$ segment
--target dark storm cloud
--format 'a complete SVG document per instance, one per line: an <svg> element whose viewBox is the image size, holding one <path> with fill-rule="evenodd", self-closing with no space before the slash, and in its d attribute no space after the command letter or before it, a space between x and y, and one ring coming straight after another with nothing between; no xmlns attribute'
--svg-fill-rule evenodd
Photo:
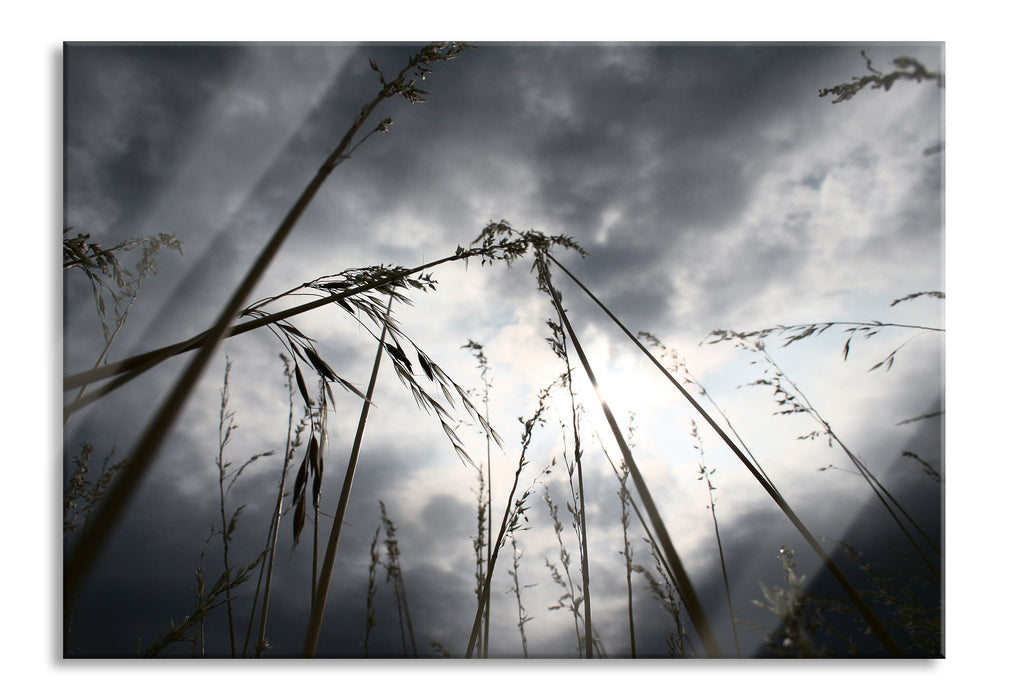
<svg viewBox="0 0 1009 700"><path fill-rule="evenodd" d="M494 182L493 172L521 159L531 196L518 212L466 210L462 201L449 205L479 221L502 216L521 229L563 222L563 229L546 232L571 234L591 251L590 259L578 268L587 284L609 300L619 296L615 310L633 324L654 323L672 293L667 281L679 268L703 265L695 253L712 230L728 225L746 203L755 180L744 165L768 149L758 133L761 126L792 110L795 103L815 101L816 70L824 61L846 49L813 47L624 45L490 45L473 53L466 71L447 65L445 85L434 80L439 98L426 105L417 128L425 137L394 145L400 156L381 172L379 181L390 191L400 191L407 181L437 180L445 171L468 167L479 180ZM458 226L447 226L447 246L459 242ZM608 210L614 212L608 237L602 227ZM391 204L409 210L414 201Z"/></svg>
<svg viewBox="0 0 1009 700"><path fill-rule="evenodd" d="M68 225L95 226L87 207L95 200L128 204L128 208L116 206L116 215L101 224L126 232L135 232L140 221L136 218L166 186L166 177L197 132L196 125L221 82L227 80L240 58L240 51L224 46L196 45L180 50L178 46L68 44L65 49L66 155L67 198L64 217Z"/></svg>

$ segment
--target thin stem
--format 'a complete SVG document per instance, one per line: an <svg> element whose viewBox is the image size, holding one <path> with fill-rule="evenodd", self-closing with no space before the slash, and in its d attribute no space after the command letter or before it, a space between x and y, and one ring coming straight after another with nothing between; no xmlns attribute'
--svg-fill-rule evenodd
<svg viewBox="0 0 1009 700"><path fill-rule="evenodd" d="M500 549L507 528L508 514L506 510L491 556L487 564L487 573L478 601L478 608L471 632L466 654L466 658L472 658L474 646L481 630L481 624L484 620L489 598L490 587L497 559L497 554ZM510 502L517 488L518 479L522 466L516 472L516 476L509 497Z"/></svg>
<svg viewBox="0 0 1009 700"><path fill-rule="evenodd" d="M645 533L645 539L650 542L654 543L655 539L646 519L640 510L629 489L627 491L627 496L631 507L638 521ZM603 453L610 465L612 470L619 480L621 479L621 474L610 456L597 432L596 435ZM653 550L659 563L664 571L664 575L671 575L671 569L662 552L653 546ZM621 468L626 471L626 465L622 463Z"/></svg>
<svg viewBox="0 0 1009 700"><path fill-rule="evenodd" d="M519 562L522 557L518 549L516 539L513 535L511 541L513 552L513 568L509 572L513 580L514 586L513 590L516 596L518 615L518 620L517 624L520 634L522 645L524 658L529 658L527 637L525 629L525 625L532 618L526 617L526 611L521 598L521 590L523 587L520 583L518 575Z"/></svg>
<svg viewBox="0 0 1009 700"><path fill-rule="evenodd" d="M302 652L303 657L314 657L317 646L328 595L336 554L362 444L365 427L370 409L380 367L388 324L385 324L380 338L366 395L366 399L363 403L342 490L339 499L324 557L313 603L312 610ZM390 297L386 312L388 314L391 309L392 301Z"/></svg>
<svg viewBox="0 0 1009 700"><path fill-rule="evenodd" d="M256 615L256 610L264 581L268 574L265 564L259 568L256 588L253 597L242 650L242 658L246 658L249 644L251 637ZM268 527L267 540L267 544L263 551L264 554L270 550L270 542L274 524L272 517Z"/></svg>
<svg viewBox="0 0 1009 700"><path fill-rule="evenodd" d="M546 407L545 401L553 387L552 383L548 388L540 392L538 405L533 417L524 422L525 428L522 438L522 447L510 492L506 502L506 507L491 555L487 565L487 574L478 601L478 606L471 630L466 653L466 658L472 658L486 608L489 599L491 584L498 554L502 546L504 538L509 531L513 519L517 519L519 512L512 513L511 508L521 473L527 464L526 455L532 436L532 431L536 424L542 421L541 417ZM528 490L525 495L530 495Z"/></svg>
<svg viewBox="0 0 1009 700"><path fill-rule="evenodd" d="M547 257L562 270L610 317L680 392L734 453L775 502L821 559L866 620L872 630L892 656L903 657L904 653L885 627L833 560L769 481L761 474L711 417L682 386L640 342L613 313L571 273L550 254L546 253ZM611 421L611 429L619 436L615 421ZM658 533L661 541L664 529ZM609 421L610 417L608 407L606 410ZM649 510L647 501L644 506ZM671 557L669 562L675 565Z"/></svg>
<svg viewBox="0 0 1009 700"><path fill-rule="evenodd" d="M737 430L728 416L707 389L687 367L685 361L681 360L678 366L682 370L687 382L695 384L700 392L720 415L740 446L745 451L751 462L770 485L776 489L771 479ZM677 356L676 350L669 350L654 336L650 333L639 331L638 338L644 338L657 348L662 350L664 355L674 357L674 363Z"/></svg>
<svg viewBox="0 0 1009 700"><path fill-rule="evenodd" d="M401 636L403 645L404 657L407 657L406 634L409 633L410 643L414 658L418 657L416 643L406 594L402 568L399 556L399 549L395 526L393 522L387 515L384 502L380 501L381 517L386 533L386 546L388 561L387 566L388 578L392 581L399 617Z"/></svg>
<svg viewBox="0 0 1009 700"><path fill-rule="evenodd" d="M370 548L369 576L366 600L366 626L364 638L362 645L363 649L363 656L368 659L369 653L369 642L371 630L375 625L375 598L377 590L376 581L376 577L377 567L380 562L380 557L378 549L378 544L381 531L381 526L377 526Z"/></svg>
<svg viewBox="0 0 1009 700"><path fill-rule="evenodd" d="M675 549L648 488L630 450L602 393L590 364L564 311L557 293L546 273L543 277L549 292L554 300L554 304L560 311L561 318L582 365L596 393L612 433L620 448L646 511L651 521L678 583L685 606L709 655L713 657L723 657L722 652L708 622L695 590ZM540 259L540 263L545 267L545 260Z"/></svg>
<svg viewBox="0 0 1009 700"><path fill-rule="evenodd" d="M261 658L267 646L266 638L267 615L269 607L276 548L279 532L279 526L283 511L283 500L286 480L293 458L295 449L300 442L300 435L304 425L304 420L295 430L293 422L293 412L294 408L293 397L294 388L292 381L290 367L284 357L289 396L289 420L284 462L275 505L268 534L269 561L267 567L267 575L260 620L259 634L255 654L255 658Z"/></svg>
<svg viewBox="0 0 1009 700"><path fill-rule="evenodd" d="M575 635L578 645L579 658L582 652L582 643L583 637L580 625L581 614L578 607L575 589L569 567L570 555L564 544L562 533L563 526L558 515L559 508L551 499L548 486L544 485L544 498L554 524L554 529L558 543L560 562L565 574L567 581L560 577L555 565L551 565L548 558L547 565L554 575L554 580L565 592L558 601L558 605L563 605L564 598L568 597L571 601L568 606L572 613ZM562 425L562 438L565 442L564 454L567 450Z"/></svg>
<svg viewBox="0 0 1009 700"><path fill-rule="evenodd" d="M232 364L229 358L226 363L223 386L221 392L221 399L219 421L219 442L216 463L218 470L220 512L221 520L221 533L223 545L223 560L225 580L225 593L230 645L232 658L236 657L234 622L231 594L229 557L230 545L230 529L227 519L226 511L225 474L228 465L224 460L224 449L229 440L233 428L232 415L228 412L229 386L229 377Z"/></svg>
<svg viewBox="0 0 1009 700"><path fill-rule="evenodd" d="M486 447L486 463L487 467L486 482L481 478L481 491L480 498L483 499L483 488L486 484L486 506L480 501L478 508L486 508L484 519L479 522L478 540L483 539L483 522L491 522L493 516L492 505L492 473L491 450L491 434L484 430ZM490 423L489 402L489 393L492 382L489 378L489 366L482 345L471 340L464 347L472 350L477 360L484 388L483 392L484 416ZM482 658L488 658L489 649L490 602L488 598L483 622L482 637L478 646L478 655ZM486 544L488 561L491 555L492 542L488 536ZM478 566L478 581L483 572L482 566Z"/></svg>
<svg viewBox="0 0 1009 700"><path fill-rule="evenodd" d="M492 507L492 481L491 458L491 438L489 433L485 433L487 457L487 522L491 523L493 514ZM489 597L486 602L483 627L482 652L484 658L489 658L490 601ZM489 401L486 393L488 385L485 384L485 418L490 422L489 407ZM492 555L490 538L487 538L488 558Z"/></svg>
<svg viewBox="0 0 1009 700"><path fill-rule="evenodd" d="M691 435L695 441L695 446L699 454L699 465L700 479L704 479L706 483L709 497L709 508L712 516L717 546L719 554L723 584L726 596L729 617L737 658L741 656L735 618L723 547L716 512L716 507L714 495L715 488L711 480L711 476L716 469L709 469L705 463L703 446L696 422L691 419L692 428Z"/></svg>
<svg viewBox="0 0 1009 700"><path fill-rule="evenodd" d="M636 649L636 640L634 620L632 574L632 550L628 535L629 512L628 505L630 494L626 487L626 480L628 473L625 467L623 474L619 478L620 482L621 520L624 547L623 552L625 563L627 594L628 625L631 649L631 658L637 658Z"/></svg>
<svg viewBox="0 0 1009 700"><path fill-rule="evenodd" d="M584 485L581 452L581 446L578 416L574 396L572 369L567 351L566 335L561 333L561 347L565 364L572 419L572 431L574 443L574 461L577 474L578 490L576 505L577 510L578 534L581 562L584 615L585 647L586 658L593 658L593 630L591 622L591 602L589 584L589 565L587 535L585 516ZM559 317L563 317L563 311L559 304L559 299L554 295L554 302Z"/></svg>

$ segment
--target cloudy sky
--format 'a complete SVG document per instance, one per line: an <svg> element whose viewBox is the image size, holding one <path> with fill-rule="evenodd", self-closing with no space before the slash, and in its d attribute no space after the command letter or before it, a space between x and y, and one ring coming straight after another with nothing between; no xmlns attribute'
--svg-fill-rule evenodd
<svg viewBox="0 0 1009 700"><path fill-rule="evenodd" d="M259 299L344 270L380 264L419 266L468 245L491 220L576 239L588 256L560 250L556 256L633 331L648 331L679 352L805 523L829 544L848 540L885 568L898 562L908 543L835 442L796 439L818 428L808 415L781 415L768 387L749 384L770 375L761 354L705 341L711 331L828 322L842 324L782 349L782 336L770 335L766 349L842 440L935 538L941 531L941 490L909 451L943 472L943 418L903 422L944 408L944 333L888 327L868 339L857 333L844 360L848 323L869 321L944 328L944 302L926 295L890 306L913 292L945 291L944 253L944 93L932 83L900 83L835 105L817 91L868 73L862 51L885 73L898 56L914 56L931 69L944 68L942 44L716 44L486 43L432 69L423 105L397 98L381 104L370 123L392 118L390 131L370 137L328 180L248 301ZM115 360L186 338L210 326L273 230L380 83L368 59L392 76L421 45L373 44L69 45L64 48L64 224L104 245L165 232L179 238L184 254L163 250L110 353ZM232 363L229 406L238 427L224 457L238 464L270 449L282 453L288 428L288 395L277 337L263 329L223 343L84 589L74 616L69 655L131 657L192 611L196 567L212 582L222 570L217 489L218 421L226 356ZM476 608L474 588L478 471L459 460L435 417L419 408L384 358L337 559L319 656L360 657L365 634L370 544L384 503L397 528L406 591L419 652L432 656L431 641L462 657ZM430 271L438 286L393 309L404 333L475 398L484 385L468 341L482 344L490 369L489 415L505 446L490 450L495 533L519 461L522 419L534 414L537 394L565 370L544 339L555 315L524 259L512 266L448 263ZM712 520L687 404L593 303L559 271L555 277L573 326L619 423L634 422L634 453L724 651L735 653ZM756 656L776 618L753 604L764 585L783 585L779 548L794 548L799 569L828 596L843 596L821 575L819 561L741 464L704 425L698 434L712 478L742 656ZM571 613L552 609L562 593L545 562L559 563L559 547L544 495L559 503L566 548L577 551L563 453L572 444L570 395L556 389L533 439L517 492L531 488L528 529L517 534L528 652L537 658L578 655ZM593 623L609 657L630 655L618 482L606 457L620 461L594 392L575 361L574 398L580 404ZM123 458L186 362L176 357L71 417L62 437L65 479L86 440L94 447L92 466ZM274 657L298 656L305 630L311 574L311 522L293 550L289 514L282 523L268 633ZM334 305L291 319L339 374L364 390L376 346L369 330ZM228 496L228 512L244 504L230 557L248 563L262 547L283 463L275 455L250 464ZM90 369L104 344L89 283L74 269L64 274L63 371ZM360 399L334 386L320 520L323 542L328 533L360 410ZM491 600L491 656L522 657L510 543L502 551ZM671 620L635 573L633 590L638 655L664 657ZM380 569L371 655L403 655L395 601ZM457 431L478 466L489 466L482 433L461 410ZM207 655L229 655L223 607L207 622ZM652 568L640 524L629 528L635 563ZM242 639L256 580L242 588L235 608ZM867 371L899 347L890 371ZM688 622L688 652L705 654ZM863 635L864 655L882 653ZM191 647L180 643L169 653L188 657Z"/></svg>

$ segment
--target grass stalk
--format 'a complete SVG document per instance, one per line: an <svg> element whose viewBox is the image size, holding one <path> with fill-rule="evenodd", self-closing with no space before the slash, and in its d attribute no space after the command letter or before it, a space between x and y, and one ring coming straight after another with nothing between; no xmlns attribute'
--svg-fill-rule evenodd
<svg viewBox="0 0 1009 700"><path fill-rule="evenodd" d="M268 543L267 548L269 552L267 567L267 573L260 616L259 632L255 652L255 658L261 658L267 647L266 634L267 618L269 609L276 550L279 533L280 522L283 512L283 503L286 481L296 450L301 445L301 436L310 418L308 411L295 428L293 421L294 404L293 399L294 389L290 364L285 356L281 355L285 365L285 375L287 379L289 398L288 437L287 437L284 463L278 488L277 500L275 504L267 537Z"/></svg>
<svg viewBox="0 0 1009 700"><path fill-rule="evenodd" d="M487 466L487 522L491 522L493 517L493 487L491 453L491 435L485 432L485 439ZM485 615L482 646L483 658L489 658L489 644L491 600L488 598L485 608ZM489 403L489 382L485 378L484 411L485 418L490 422ZM491 545L488 538L487 545L489 558Z"/></svg>
<svg viewBox="0 0 1009 700"><path fill-rule="evenodd" d="M563 455L567 470L571 500L568 507L574 518L574 527L579 546L579 552L581 563L583 616L585 628L585 658L592 658L594 637L591 621L591 601L589 583L589 566L587 532L585 517L584 487L580 423L578 408L576 404L572 377L573 373L568 352L566 334L561 324L548 321L548 325L554 335L547 341L555 353L565 364L564 382L567 386L571 413L573 444L573 460L569 461L567 457L566 437ZM558 307L558 322L562 312Z"/></svg>
<svg viewBox="0 0 1009 700"><path fill-rule="evenodd" d="M642 513L632 493L628 488L627 493L627 498L628 502L644 532L644 539L653 544L652 548L657 562L665 575L672 576L672 570L668 562L660 549L654 547L655 538L648 523L646 516ZM596 435L605 458L606 458L619 481L622 477L622 473L627 471L626 464L622 463L619 470L603 444L597 433ZM634 446L629 444L629 448Z"/></svg>
<svg viewBox="0 0 1009 700"><path fill-rule="evenodd" d="M165 245L182 253L182 246L174 236L163 234L125 241L110 248L103 248L97 244L86 243L91 234L79 234L73 238L63 240L64 257L63 269L78 268L88 277L94 294L98 316L104 332L105 343L92 368L97 369L103 365L116 339L125 325L131 309L138 298L143 281L157 271L157 251ZM134 274L126 270L114 253L127 251L141 245L143 252ZM108 307L104 300L103 289L108 290L112 299L114 328L110 329L106 323ZM74 401L79 401L88 388L86 384L81 386ZM109 277L116 285L116 290L101 277ZM70 414L65 414L64 419L64 429L68 423Z"/></svg>
<svg viewBox="0 0 1009 700"><path fill-rule="evenodd" d="M581 601L576 594L576 590L570 570L570 554L565 546L562 535L563 525L558 515L559 509L550 496L549 487L544 485L544 499L547 505L553 523L553 527L558 542L560 563L563 568L566 578L562 578L556 566L547 559L546 563L551 572L553 580L561 587L564 592L559 599L556 606L551 606L551 610L566 607L571 610L573 619L575 635L579 648L578 652L581 657L584 640L580 626L581 614L579 607ZM566 599L571 602L565 603Z"/></svg>
<svg viewBox="0 0 1009 700"><path fill-rule="evenodd" d="M646 584L653 597L672 617L674 626L667 636L667 649L670 656L683 658L687 656L686 648L689 642L683 620L678 599L682 599L682 594L674 578L667 568L661 565L661 558L660 551L654 539L647 539L655 568L662 580L661 583L651 571L641 565L634 565L633 570L645 578Z"/></svg>
<svg viewBox="0 0 1009 700"><path fill-rule="evenodd" d="M114 476L126 463L122 461L109 465L114 453L114 449L105 457L97 478L91 481L88 477L91 468L89 464L93 451L93 446L86 441L81 444L81 453L73 458L76 467L64 491L64 522L63 526L64 548L75 537L80 537L88 528L93 508L103 500ZM76 598L64 599L64 633L63 648L65 657L69 655L72 624Z"/></svg>
<svg viewBox="0 0 1009 700"><path fill-rule="evenodd" d="M480 595L466 651L466 658L472 658L477 639L481 630L481 624L485 618L485 611L490 595L490 590L497 558L507 534L516 530L518 517L526 510L525 502L533 490L528 488L519 499L513 501L521 475L528 463L526 456L531 440L534 427L543 422L542 415L546 409L546 401L556 381L539 393L537 407L532 417L522 421L524 425L519 460L509 494L506 507L487 566L487 573Z"/></svg>
<svg viewBox="0 0 1009 700"><path fill-rule="evenodd" d="M476 570L475 574L476 584L474 591L478 601L486 577L485 564L489 555L487 524L488 520L486 478L482 467L478 471L477 512L477 534L473 541L476 564ZM478 658L485 658L484 652L483 635L481 635L477 644L476 654ZM487 624L486 618L483 624Z"/></svg>
<svg viewBox="0 0 1009 700"><path fill-rule="evenodd" d="M376 625L375 599L377 591L376 578L377 570L380 560L378 545L381 532L381 526L376 528L370 548L369 576L366 603L366 624L364 638L362 644L364 658L369 658L369 642L371 630Z"/></svg>
<svg viewBox="0 0 1009 700"><path fill-rule="evenodd" d="M564 310L557 292L553 286L543 258L538 256L537 260L543 269L541 276L551 296L582 365L596 393L603 411L630 471L640 497L680 588L688 614L693 622L709 655L713 657L722 657L722 652L708 622L697 595L675 549L648 488L630 450L602 393L590 364Z"/></svg>
<svg viewBox="0 0 1009 700"><path fill-rule="evenodd" d="M219 430L218 453L216 460L218 471L219 498L221 522L221 530L223 549L223 563L225 575L225 598L229 632L229 639L232 658L236 657L234 622L231 594L229 557L231 534L232 529L229 525L225 507L225 490L226 470L229 464L224 461L224 449L230 440L231 435L235 427L233 420L233 413L228 410L228 405L230 390L229 380L232 364L229 358L226 362L223 385L221 391L221 400L219 418Z"/></svg>
<svg viewBox="0 0 1009 700"><path fill-rule="evenodd" d="M555 264L600 307L652 362L680 392L734 453L792 523L842 587L888 652L895 657L903 657L904 653L886 628L837 565L770 482L765 478L712 418L639 340L612 313L608 308L569 271L548 252L545 256ZM604 408L614 434L620 434L605 402ZM662 543L664 529L656 529ZM643 499L643 504L651 517L649 506ZM669 564L675 565L671 556ZM690 606L685 599L689 611Z"/></svg>
<svg viewBox="0 0 1009 700"><path fill-rule="evenodd" d="M718 413L722 418L741 448L745 451L751 462L771 487L777 490L771 479L725 412L698 378L690 372L684 359L679 355L675 349L669 349L650 333L639 330L637 337L649 342L652 346L661 351L662 356L671 358L673 362L673 371L682 371L684 378L684 383L692 384L696 386L699 392Z"/></svg>
<svg viewBox="0 0 1009 700"><path fill-rule="evenodd" d="M347 468L337 507L326 548L319 579L315 587L316 594L313 598L312 610L302 652L303 657L311 657L315 655L324 614L339 541L363 441L364 434L384 350L384 344L388 326L385 324L380 338L365 398L363 403ZM392 298L389 298L387 313L391 310Z"/></svg>
<svg viewBox="0 0 1009 700"><path fill-rule="evenodd" d="M513 536L511 539L513 559L513 564L512 569L508 572L512 579L514 586L511 591L515 593L517 603L518 619L517 626L520 634L524 658L529 658L528 643L525 627L528 622L534 618L526 616L526 610L522 602L521 593L522 589L531 587L536 584L527 585L523 586L520 582L518 574L519 563L521 558L521 554L518 548L517 539Z"/></svg>
<svg viewBox="0 0 1009 700"><path fill-rule="evenodd" d="M481 490L480 499L484 498L482 491L486 486L486 504L481 500L478 508L486 510L478 518L478 539L482 540L484 523L492 521L493 514L492 505L493 492L492 486L491 445L491 435L485 431L486 457L486 479L481 478ZM481 344L470 340L464 347L472 351L477 361L483 385L482 397L484 406L484 417L490 422L489 400L490 390L492 382L489 376L489 365ZM488 599L485 609L485 616L478 654L482 658L488 658L490 617L490 600ZM478 596L480 583L483 574L482 559L478 561ZM486 537L487 559L491 556L492 543Z"/></svg>
<svg viewBox="0 0 1009 700"><path fill-rule="evenodd" d="M387 580L392 582L399 618L401 635L403 643L404 657L408 656L407 643L407 633L409 636L410 649L414 658L419 657L405 588L405 583L399 553L399 545L394 522L388 517L385 504L380 501L381 519L386 535L385 539L387 558Z"/></svg>
<svg viewBox="0 0 1009 700"><path fill-rule="evenodd" d="M81 400L66 407L71 413L100 398L166 360L178 355L203 348L211 337L211 328L186 340L104 365L93 370L70 375L64 378L64 391L107 378L115 378L107 384ZM400 270L339 292L334 291L317 299L279 311L264 315L228 328L222 337L231 338L270 325L330 304L337 304L356 295L395 283L413 275L452 261L462 260L479 253L465 251L406 270Z"/></svg>
<svg viewBox="0 0 1009 700"><path fill-rule="evenodd" d="M115 340L124 326L128 316L129 311L137 297L133 296L130 300L124 312L116 317L115 322L115 327L106 339L105 344L96 360L92 369L96 369L102 366L108 355ZM87 389L88 384L81 385L75 398L71 404L75 404L81 401ZM66 428L72 413L65 413L63 427Z"/></svg>
<svg viewBox="0 0 1009 700"><path fill-rule="evenodd" d="M627 589L627 601L628 627L631 651L631 658L637 658L633 597L632 573L633 569L632 558L633 554L628 534L629 516L629 505L630 493L626 486L626 481L629 475L625 466L619 478L620 482L619 496L621 503L621 523L623 539L623 547L622 554L624 558Z"/></svg>
<svg viewBox="0 0 1009 700"><path fill-rule="evenodd" d="M696 422L691 418L691 436L699 456L699 475L698 480L705 480L707 487L709 498L708 508L711 512L720 562L722 579L726 596L730 625L732 630L737 659L741 656L736 623L723 547L715 508L714 487L710 477L717 471L707 466L704 457L703 445Z"/></svg>
<svg viewBox="0 0 1009 700"><path fill-rule="evenodd" d="M221 522L222 555L223 559L225 604L228 622L229 638L232 659L237 657L234 614L231 590L235 587L230 580L231 565L230 560L231 543L241 514L245 506L240 506L228 516L226 507L228 495L237 480L248 466L257 460L275 454L272 450L252 456L236 468L224 458L225 449L238 426L234 422L234 412L229 410L230 392L230 376L232 365L230 358L226 358L226 362L220 403L219 420L218 452L215 458L215 465L218 471L219 501ZM256 562L261 562L263 558L262 554ZM267 552L264 548L263 555Z"/></svg>
<svg viewBox="0 0 1009 700"><path fill-rule="evenodd" d="M590 573L588 547L588 537L585 512L584 485L582 462L582 454L578 414L576 409L572 379L572 370L566 348L566 339L562 333L568 391L571 407L575 471L577 475L577 495L575 499L576 517L581 561L586 659L593 657L594 636L591 618ZM569 483L573 490L574 482L569 471ZM558 307L558 314L563 313Z"/></svg>

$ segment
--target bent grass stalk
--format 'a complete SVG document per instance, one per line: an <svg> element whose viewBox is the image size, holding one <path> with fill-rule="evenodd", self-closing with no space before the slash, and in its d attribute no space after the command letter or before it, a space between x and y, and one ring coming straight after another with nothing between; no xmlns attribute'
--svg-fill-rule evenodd
<svg viewBox="0 0 1009 700"><path fill-rule="evenodd" d="M594 294L548 252L543 254L560 268L580 288L586 293L684 396L695 410L699 413L756 479L820 558L866 620L873 632L892 656L901 657L906 656L892 636L837 565L770 482L766 479L709 415L660 362ZM615 435L620 435L608 408L603 402L610 426ZM648 503L644 502L646 509L652 517ZM661 542L664 529L658 532ZM675 564L671 556L669 564ZM685 599L689 611L690 606ZM617 442L622 444L622 438Z"/></svg>
<svg viewBox="0 0 1009 700"><path fill-rule="evenodd" d="M230 338L272 324L277 324L289 318L331 304L343 305L347 300L377 288L400 284L414 275L452 261L465 261L478 256L483 264L492 264L497 261L504 261L509 264L523 256L534 243L578 248L576 244L565 236L546 237L534 231L520 233L509 227L506 222L494 222L485 227L484 232L467 248L458 247L455 253L409 269L377 267L367 270L370 274L343 288L324 288L325 294L318 299L268 314L264 313L253 319L228 328L223 337ZM184 341L165 346L90 370L66 376L63 384L64 392L103 379L116 378L65 408L65 413L71 413L100 398L164 361L180 354L203 348L211 338L212 327ZM270 299L275 300L308 286L303 285ZM262 301L248 307L247 312L259 311Z"/></svg>
<svg viewBox="0 0 1009 700"><path fill-rule="evenodd" d="M648 488L629 448L603 395L590 364L564 311L557 292L552 283L546 261L547 257L554 259L547 252L536 257L538 273L542 288L550 294L583 367L596 393L612 433L620 448L643 504L674 574L688 613L695 626L708 654L713 657L723 657L721 649L712 631L695 590L675 549Z"/></svg>
<svg viewBox="0 0 1009 700"><path fill-rule="evenodd" d="M773 489L778 490L771 479L741 436L728 416L703 384L689 370L683 357L674 349L667 348L661 341L652 334L644 331L639 331L637 337L647 341L655 348L660 351L662 357L669 357L672 361L673 365L671 369L674 372L682 372L684 379L684 384L694 384L700 393L720 415L740 446L746 453L754 466Z"/></svg>

